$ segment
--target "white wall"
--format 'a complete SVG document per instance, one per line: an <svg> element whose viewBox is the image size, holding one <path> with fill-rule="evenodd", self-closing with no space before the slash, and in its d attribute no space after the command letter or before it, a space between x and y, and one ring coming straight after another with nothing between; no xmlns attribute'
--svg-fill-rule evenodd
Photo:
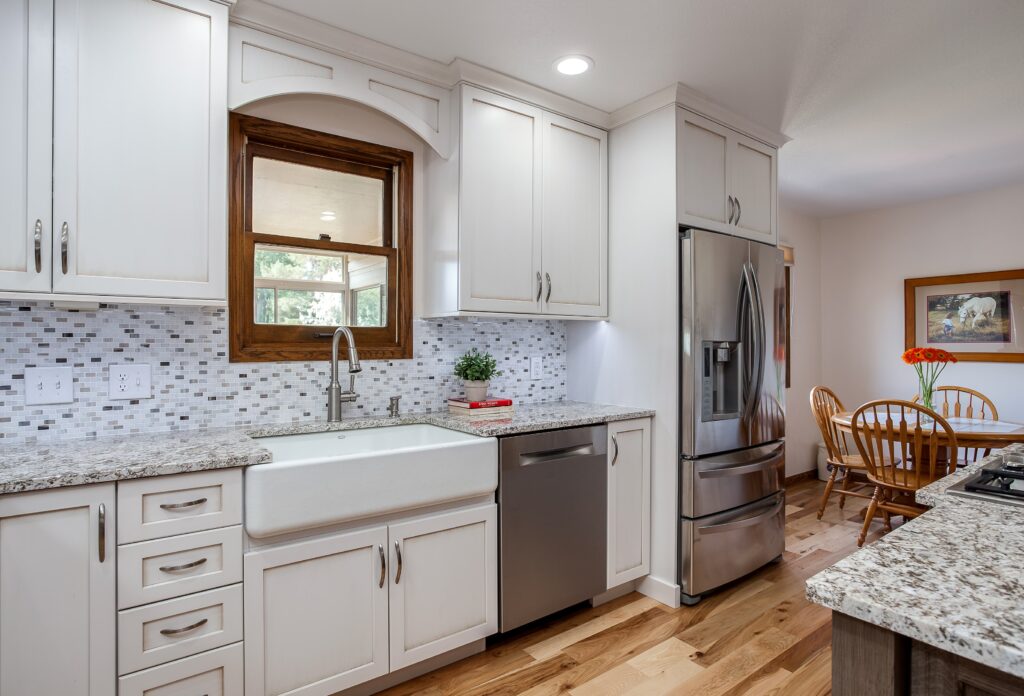
<svg viewBox="0 0 1024 696"><path fill-rule="evenodd" d="M809 408L808 397L810 389L821 382L822 375L821 344L821 289L819 220L800 214L780 202L780 242L794 248L795 264L791 270L792 285L791 296L792 311L790 344L791 350L791 387L786 394L786 438L787 442L786 475L790 476L815 468L820 433Z"/></svg>
<svg viewBox="0 0 1024 696"><path fill-rule="evenodd" d="M639 589L668 604L678 604L676 556L677 518L678 342L677 314L678 234L675 205L675 107L666 107L611 131L609 141L609 322L567 322L568 359L567 390L570 399L652 408L656 410L652 442L652 572Z"/></svg>
<svg viewBox="0 0 1024 696"><path fill-rule="evenodd" d="M915 372L899 360L904 347L903 280L916 277L1024 268L1024 185L1014 185L984 192L965 194L914 204L823 220L821 224L822 330L823 382L835 389L848 407L881 397L911 398L917 389ZM992 397L1003 419L1024 422L1024 363L960 363L948 367L939 382L972 387Z"/></svg>

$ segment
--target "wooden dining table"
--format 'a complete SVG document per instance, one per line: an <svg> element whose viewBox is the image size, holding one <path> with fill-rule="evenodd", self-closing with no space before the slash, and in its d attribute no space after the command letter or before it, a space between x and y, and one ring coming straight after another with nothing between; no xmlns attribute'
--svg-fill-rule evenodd
<svg viewBox="0 0 1024 696"><path fill-rule="evenodd" d="M953 430L958 444L960 448L997 449L1015 443L1024 443L1024 424L1014 422L954 417L945 418ZM838 412L831 418L840 431L852 434L852 420L853 412ZM945 431L939 427L936 433L940 443L945 444L946 436Z"/></svg>

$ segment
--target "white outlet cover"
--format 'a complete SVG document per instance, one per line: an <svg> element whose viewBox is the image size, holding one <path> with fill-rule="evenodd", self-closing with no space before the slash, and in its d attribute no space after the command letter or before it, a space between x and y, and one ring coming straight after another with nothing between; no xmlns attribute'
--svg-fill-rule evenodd
<svg viewBox="0 0 1024 696"><path fill-rule="evenodd" d="M70 403L74 402L73 373L72 367L26 367L24 372L25 392L25 405L38 405Z"/></svg>
<svg viewBox="0 0 1024 696"><path fill-rule="evenodd" d="M540 356L533 356L530 360L530 380L539 380L543 378L543 358Z"/></svg>
<svg viewBox="0 0 1024 696"><path fill-rule="evenodd" d="M121 364L109 366L109 399L114 400L130 400L151 398L151 367L147 364Z"/></svg>

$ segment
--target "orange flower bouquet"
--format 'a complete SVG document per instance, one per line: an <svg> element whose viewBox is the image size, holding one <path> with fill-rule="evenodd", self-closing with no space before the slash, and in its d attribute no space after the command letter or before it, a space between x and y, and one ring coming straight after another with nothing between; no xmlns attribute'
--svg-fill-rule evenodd
<svg viewBox="0 0 1024 696"><path fill-rule="evenodd" d="M924 406L934 410L933 393L936 381L949 363L956 363L957 359L953 354L941 349L915 347L908 349L902 354L902 361L914 367L918 375L920 399Z"/></svg>

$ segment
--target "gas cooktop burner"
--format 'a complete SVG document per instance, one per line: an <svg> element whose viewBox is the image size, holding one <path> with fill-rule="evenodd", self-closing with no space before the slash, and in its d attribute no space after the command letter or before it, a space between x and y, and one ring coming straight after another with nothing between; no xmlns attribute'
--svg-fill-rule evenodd
<svg viewBox="0 0 1024 696"><path fill-rule="evenodd" d="M998 458L991 464L979 470L948 489L948 493L974 498L1019 505L1024 505L1024 462L1019 455L1011 455Z"/></svg>

